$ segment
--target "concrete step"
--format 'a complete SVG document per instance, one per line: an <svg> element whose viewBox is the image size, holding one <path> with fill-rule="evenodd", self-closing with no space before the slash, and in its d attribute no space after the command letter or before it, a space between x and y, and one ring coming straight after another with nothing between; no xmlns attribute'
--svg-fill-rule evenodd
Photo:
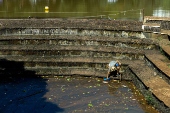
<svg viewBox="0 0 170 113"><path fill-rule="evenodd" d="M15 62L20 64L19 68L23 67L28 68L40 68L38 67L47 68L52 68L67 67L76 67L74 68L81 67L87 68L106 69L107 71L108 67L107 66L109 62L113 60L119 60L118 59L109 58L105 58L95 57L97 58L91 57L70 57L62 56L57 58L55 57L50 56L46 57L27 56L3 56L5 57L1 57L1 67L6 67L11 68L15 67L16 69L15 65L12 65ZM122 70L124 70L124 66L125 67L130 64L139 60L133 60L119 59L120 62L122 63ZM10 62L12 62L10 66L9 64ZM7 64L6 62L10 61Z"/></svg>
<svg viewBox="0 0 170 113"><path fill-rule="evenodd" d="M159 43L161 50L162 54L164 54L170 61L170 43L169 39L161 39L163 40L159 41Z"/></svg>
<svg viewBox="0 0 170 113"><path fill-rule="evenodd" d="M76 75L85 76L100 77L106 77L107 75L107 73L108 69L97 68L93 68L79 67L67 67L51 68L47 67L49 68L36 67L38 68L25 68L28 70L35 71L36 73L36 75L46 75L50 76L51 75L55 75L59 76L61 75L65 76Z"/></svg>
<svg viewBox="0 0 170 113"><path fill-rule="evenodd" d="M35 28L39 29L54 28L64 28L62 29L70 28L74 29L78 28L80 29L84 29L107 30L115 30L120 31L124 30L129 31L142 31L141 26L142 26L142 22L140 21L130 21L112 20L94 19L11 19L5 20L7 19L1 19L1 24L0 29L17 29L15 28L25 29L29 28L31 29Z"/></svg>
<svg viewBox="0 0 170 113"><path fill-rule="evenodd" d="M98 69L92 68L70 68L66 67L68 68L55 68L57 69L53 68L54 69L50 68L36 68L32 69L34 68L29 69L31 68L27 68L25 69L30 70L34 72L36 72L34 73L38 76L53 76L51 77L58 76L80 76L93 77L97 77L106 78L107 74L107 70ZM131 80L131 78L125 75L124 72L121 72L122 75L121 80ZM120 80L120 77L114 76L110 76L111 79L116 79Z"/></svg>
<svg viewBox="0 0 170 113"><path fill-rule="evenodd" d="M167 58L170 59L170 45L163 45L161 46L164 53Z"/></svg>
<svg viewBox="0 0 170 113"><path fill-rule="evenodd" d="M48 62L80 62L84 61L82 62L92 63L96 62L97 63L108 63L112 60L120 60L124 65L128 65L132 63L134 62L132 61L141 61L139 60L120 59L113 58L109 57L111 58L101 57L91 57L75 56L60 56L56 58L55 56L43 56L45 57L37 56L29 55L27 56L2 56L0 57L0 61L2 61L6 59L6 60L20 62L45 62L43 63Z"/></svg>
<svg viewBox="0 0 170 113"><path fill-rule="evenodd" d="M157 68L158 70L158 72L153 73L156 75L160 75L160 77L164 79L169 85L170 83L170 73L169 69L170 71L169 63L170 65L170 61L169 58L168 60L166 56L162 55L163 54L159 51L155 51L157 50L153 51L147 51L145 55L149 62L151 62L151 65Z"/></svg>
<svg viewBox="0 0 170 113"><path fill-rule="evenodd" d="M152 39L144 39L136 38L138 39L131 38L113 37L95 36L79 36L67 35L51 36L36 35L32 36L1 36L0 39L0 44L3 45L11 45L9 44L24 45L32 44L36 45L43 44L62 45L88 45L105 46L109 46L126 47L132 48L147 49L157 49L158 47L158 46L157 42Z"/></svg>
<svg viewBox="0 0 170 113"><path fill-rule="evenodd" d="M114 60L118 60L117 59L109 58L104 58L84 57L61 57L56 59L55 57L50 57L52 56L41 58L43 57L27 56L3 56L5 57L1 57L0 63L1 61L0 68L1 74L5 73L7 75L9 71L11 75L12 73L17 74L23 76L33 73L36 75L76 75L89 76L102 77L106 77L107 71L108 71L108 67L107 67L110 61ZM140 60L133 60L119 59L119 60L122 64L120 72L123 74L125 74L126 69L127 71L127 66L131 64L138 64L144 61ZM122 75L124 76L123 79L130 80L130 78L129 77L125 75L126 76Z"/></svg>
<svg viewBox="0 0 170 113"><path fill-rule="evenodd" d="M24 45L26 46L20 45L0 45L0 54L1 56L6 55L18 55L16 56L23 55L28 55L45 56L50 56L52 55L57 57L58 55L61 56L78 56L95 57L110 57L114 58L115 57L119 58L132 59L142 59L144 58L144 54L143 50L128 48L109 47L93 46L69 46L61 45L63 46L54 45L50 45L42 44L40 45Z"/></svg>
<svg viewBox="0 0 170 113"><path fill-rule="evenodd" d="M166 112L168 113L169 108L167 107L170 107L170 102L169 104L170 98L169 99L170 95L170 85L165 81L158 75L155 76L155 71L150 67L144 63L141 63L141 64L133 66L134 65L129 65L130 68L135 75L138 79L138 81L142 81L142 84L145 86L139 85L141 83L133 82L136 83L137 87L138 88L144 92L144 90L147 89L151 92L151 96L152 95L158 99L160 103L154 103L155 107L155 108L160 109L163 111L161 112ZM143 93L145 97L149 98L148 97L148 91L145 91L147 92ZM149 96L150 101L151 99L153 103L154 102L156 101L150 97ZM160 106L164 106L165 108L160 107ZM134 80L133 78L132 80Z"/></svg>
<svg viewBox="0 0 170 113"><path fill-rule="evenodd" d="M170 27L170 18L168 17L157 17L149 16L145 16L144 22L142 26L142 29L146 32L151 32L158 33L166 35L170 35L170 31L169 33Z"/></svg>
<svg viewBox="0 0 170 113"><path fill-rule="evenodd" d="M33 77L38 76L71 76L76 75L81 76L98 77L104 77L106 78L108 70L108 69L99 68L95 68L79 67L70 67L64 66L66 67L55 67L57 68L53 67L25 67L24 69L8 67L9 68L0 67L0 72L1 76L5 75L6 76L10 75L13 76L17 76L15 75L23 77L28 76L35 76ZM122 78L124 80L131 80L131 78L125 75L124 74L124 70L119 72L123 75ZM110 77L112 78L119 79L119 77L113 76ZM122 67L125 68L127 67ZM116 76L116 73L115 74Z"/></svg>
<svg viewBox="0 0 170 113"><path fill-rule="evenodd" d="M146 32L150 32L157 33L161 32L161 26L159 24L153 23L144 23L142 26L143 31Z"/></svg>

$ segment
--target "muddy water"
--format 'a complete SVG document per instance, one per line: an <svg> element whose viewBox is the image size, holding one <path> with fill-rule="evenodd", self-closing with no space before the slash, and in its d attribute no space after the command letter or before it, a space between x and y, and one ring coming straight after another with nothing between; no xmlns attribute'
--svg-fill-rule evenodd
<svg viewBox="0 0 170 113"><path fill-rule="evenodd" d="M156 113L157 111L147 104L143 96L142 95L135 87L131 82L123 82L125 81L120 82L116 80L112 80L107 83L103 83L103 79L95 78L87 78L81 77L77 78L71 77L61 78L63 77L58 77L56 78L49 78L47 82L47 86L46 88L50 90L43 97L47 99L48 102L51 102L57 104L60 108L64 109L64 112L107 112L114 113L112 112L121 113L126 112L133 113L137 113L135 112L142 113L148 112L151 113Z"/></svg>
<svg viewBox="0 0 170 113"><path fill-rule="evenodd" d="M103 83L103 79L98 78L72 77L56 77L50 78L44 77L42 78L10 78L7 82L7 80L0 81L0 95L1 99L0 104L0 113L9 113L13 112L18 113L28 113L32 112L37 113L50 113L63 112L68 113L68 112L72 113L77 112L85 112L89 113L93 112L97 112L124 113L158 113L152 106L147 105L146 101L142 95L135 87L131 82L127 82L123 81L121 82L116 80L112 80L107 83Z"/></svg>

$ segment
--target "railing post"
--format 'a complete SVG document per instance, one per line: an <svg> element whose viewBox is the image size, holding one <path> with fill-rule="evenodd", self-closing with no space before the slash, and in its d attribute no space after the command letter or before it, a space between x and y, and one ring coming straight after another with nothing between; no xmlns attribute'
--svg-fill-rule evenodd
<svg viewBox="0 0 170 113"><path fill-rule="evenodd" d="M143 23L144 21L144 8L143 10Z"/></svg>

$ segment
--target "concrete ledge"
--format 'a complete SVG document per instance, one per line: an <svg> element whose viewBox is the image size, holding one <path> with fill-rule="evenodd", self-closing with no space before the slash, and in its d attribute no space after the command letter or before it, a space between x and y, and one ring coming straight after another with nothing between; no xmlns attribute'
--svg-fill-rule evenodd
<svg viewBox="0 0 170 113"><path fill-rule="evenodd" d="M66 35L50 36L38 35L35 35L31 36L1 36L0 39L0 45L14 45L12 44L19 45L24 45L28 44L29 45L33 44L38 45L42 44L57 45L67 45L65 46L72 45L83 45L92 46L90 45L99 46L109 46L130 48L145 49L156 49L158 48L158 44L155 40L151 39L130 38L116 37L97 36L84 36Z"/></svg>
<svg viewBox="0 0 170 113"><path fill-rule="evenodd" d="M151 74L151 76L146 75L150 78L146 78L148 79L144 80L140 73L136 72L138 70L136 70L132 68L131 68L129 73L132 78L132 80L134 84L145 97L148 102L149 100L149 103L153 105L158 111L164 113L169 113L170 111L169 104L168 100L169 102L169 95L168 97L169 90L167 93L167 91L169 87L169 85L163 81L163 80L158 77L159 78L153 78ZM145 72L145 69L142 71ZM159 84L160 83L162 84Z"/></svg>
<svg viewBox="0 0 170 113"><path fill-rule="evenodd" d="M170 83L170 73L169 71L170 69L167 64L168 62L168 61L165 56L164 56L158 51L151 51L149 52L150 51L146 52L145 57L146 55L146 60L147 60L152 64L150 65L154 65L152 66L158 70L158 74L157 72L153 72L156 73L153 75L157 76L155 75L160 75L161 78L165 80L169 85Z"/></svg>
<svg viewBox="0 0 170 113"><path fill-rule="evenodd" d="M19 28L68 28L66 29L71 28L88 29L99 29L112 30L116 30L137 31L142 31L141 25L142 27L142 22L138 21L126 21L112 20L88 19L0 19L1 24L0 29L10 28L16 28L16 26Z"/></svg>
<svg viewBox="0 0 170 113"><path fill-rule="evenodd" d="M130 48L119 48L115 47L97 46L68 46L62 45L64 46L53 45L49 45L43 44L41 45L24 45L26 46L20 45L0 45L0 54L3 55L33 55L44 56L55 55L72 56L79 56L96 57L117 57L131 59L142 59L144 58L144 54L143 50L134 49Z"/></svg>

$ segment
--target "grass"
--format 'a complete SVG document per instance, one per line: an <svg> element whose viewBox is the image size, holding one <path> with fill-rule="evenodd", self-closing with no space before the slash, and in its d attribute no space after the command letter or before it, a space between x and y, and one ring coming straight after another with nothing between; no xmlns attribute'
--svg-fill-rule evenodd
<svg viewBox="0 0 170 113"><path fill-rule="evenodd" d="M149 94L145 97L148 104L153 105L154 103L154 99L153 101L152 94L151 93L147 93Z"/></svg>

